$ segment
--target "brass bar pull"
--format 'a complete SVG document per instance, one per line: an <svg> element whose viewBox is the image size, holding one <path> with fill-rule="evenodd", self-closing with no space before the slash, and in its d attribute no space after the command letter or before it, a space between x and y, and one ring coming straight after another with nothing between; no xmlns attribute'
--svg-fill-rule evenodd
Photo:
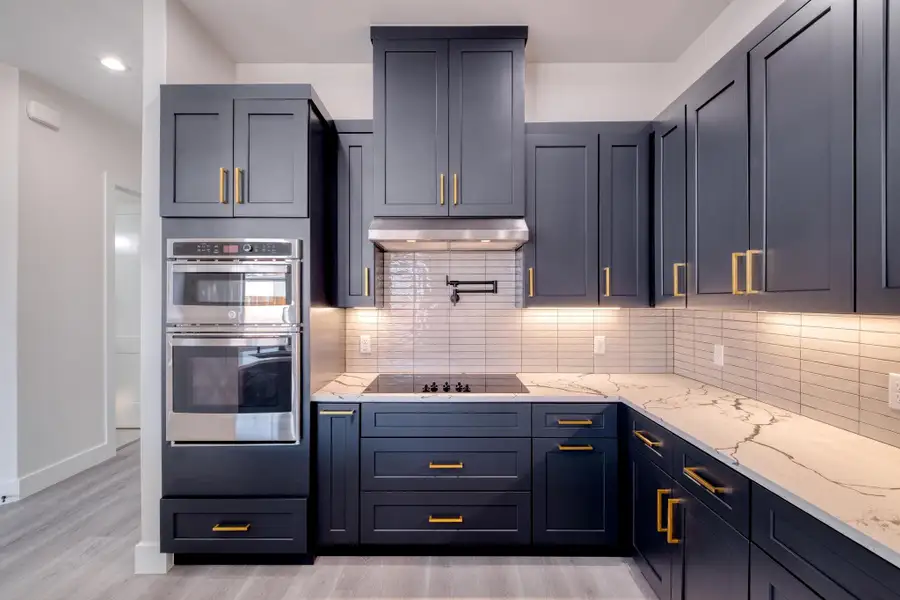
<svg viewBox="0 0 900 600"><path fill-rule="evenodd" d="M529 276L529 297L534 297L534 268L528 268Z"/></svg>
<svg viewBox="0 0 900 600"><path fill-rule="evenodd" d="M445 189L444 181L445 177L443 173L441 173L440 176L440 204L442 207L445 203L445 196L444 187Z"/></svg>
<svg viewBox="0 0 900 600"><path fill-rule="evenodd" d="M680 543L680 539L675 537L674 509L675 505L682 503L683 499L669 499L667 506L667 542L670 544L676 545Z"/></svg>
<svg viewBox="0 0 900 600"><path fill-rule="evenodd" d="M454 173L453 178L453 204L456 205L458 204L458 177L456 173Z"/></svg>
<svg viewBox="0 0 900 600"><path fill-rule="evenodd" d="M369 267L364 267L364 296L368 297L370 295L369 284Z"/></svg>
<svg viewBox="0 0 900 600"><path fill-rule="evenodd" d="M583 420L557 420L557 425L585 425L589 426L593 424L593 421L590 419Z"/></svg>
<svg viewBox="0 0 900 600"><path fill-rule="evenodd" d="M227 525L217 524L213 526L212 531L215 532L247 532L250 528L250 524L236 525Z"/></svg>
<svg viewBox="0 0 900 600"><path fill-rule="evenodd" d="M646 436L646 432L636 430L632 432L634 436L647 446L651 448L660 447L662 446L662 442L652 440Z"/></svg>
<svg viewBox="0 0 900 600"><path fill-rule="evenodd" d="M610 279L611 271L610 267L604 268L605 276L605 290L604 297L611 297L610 284Z"/></svg>
<svg viewBox="0 0 900 600"><path fill-rule="evenodd" d="M716 494L723 494L729 492L728 488L720 486L716 486L697 473L702 467L683 467L683 473L689 478L711 493Z"/></svg>
<svg viewBox="0 0 900 600"><path fill-rule="evenodd" d="M668 530L668 526L663 527L662 514L662 502L663 496L671 494L672 490L670 489L657 489L657 532L662 533L666 533Z"/></svg>
<svg viewBox="0 0 900 600"><path fill-rule="evenodd" d="M567 445L558 445L558 449L561 451L593 451L593 446L588 444L588 445L573 446Z"/></svg>
<svg viewBox="0 0 900 600"><path fill-rule="evenodd" d="M226 203L225 193L226 175L226 168L220 168L219 181L220 186L219 193L219 201L221 205Z"/></svg>
<svg viewBox="0 0 900 600"><path fill-rule="evenodd" d="M452 523L463 523L463 516L451 517L437 517L429 515L428 522L431 523L445 523L443 524Z"/></svg>
<svg viewBox="0 0 900 600"><path fill-rule="evenodd" d="M241 195L241 186L240 182L241 178L241 168L235 168L234 173L234 186L235 204L242 204Z"/></svg>
<svg viewBox="0 0 900 600"><path fill-rule="evenodd" d="M686 263L673 263L673 297L682 297L686 295L684 293L679 291L679 267L686 267Z"/></svg>
<svg viewBox="0 0 900 600"><path fill-rule="evenodd" d="M762 253L760 250L748 250L746 253L746 265L745 269L746 273L746 294L750 295L755 294L759 294L761 290L753 290L753 257Z"/></svg>
<svg viewBox="0 0 900 600"><path fill-rule="evenodd" d="M732 291L733 295L744 295L744 291L740 290L739 285L738 266L738 262L741 257L745 256L745 254L741 252L732 252Z"/></svg>
<svg viewBox="0 0 900 600"><path fill-rule="evenodd" d="M355 414L355 410L320 410L319 414L325 416L350 416Z"/></svg>
<svg viewBox="0 0 900 600"><path fill-rule="evenodd" d="M437 463L429 462L429 469L463 469L464 465L462 462L446 464Z"/></svg>

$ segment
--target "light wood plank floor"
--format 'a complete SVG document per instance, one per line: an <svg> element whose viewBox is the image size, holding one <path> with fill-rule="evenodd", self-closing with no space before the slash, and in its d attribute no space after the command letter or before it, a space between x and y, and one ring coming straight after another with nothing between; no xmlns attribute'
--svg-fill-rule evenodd
<svg viewBox="0 0 900 600"><path fill-rule="evenodd" d="M420 557L320 557L313 566L177 566L166 576L133 576L133 549L139 538L139 444L130 444L112 460L20 502L0 507L0 600L205 600L434 599L445 598L488 599L492 598L642 600L655 598L629 560L610 558Z"/></svg>

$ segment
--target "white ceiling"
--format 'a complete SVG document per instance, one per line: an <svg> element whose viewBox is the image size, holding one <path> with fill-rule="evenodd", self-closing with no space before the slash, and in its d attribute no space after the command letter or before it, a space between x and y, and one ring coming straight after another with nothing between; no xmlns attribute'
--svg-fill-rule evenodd
<svg viewBox="0 0 900 600"><path fill-rule="evenodd" d="M368 28L373 24L432 24L455 25L490 24L524 24L529 26L528 59L535 62L672 62L683 52L732 0L269 0L183 0L184 4L193 12L236 62L348 62L352 63L371 62L372 54Z"/></svg>
<svg viewBox="0 0 900 600"><path fill-rule="evenodd" d="M80 96L123 119L139 125L141 116L142 9L140 0L0 0L0 61L29 72L69 92ZM114 73L101 66L98 59L105 54L116 54L131 68L123 73Z"/></svg>

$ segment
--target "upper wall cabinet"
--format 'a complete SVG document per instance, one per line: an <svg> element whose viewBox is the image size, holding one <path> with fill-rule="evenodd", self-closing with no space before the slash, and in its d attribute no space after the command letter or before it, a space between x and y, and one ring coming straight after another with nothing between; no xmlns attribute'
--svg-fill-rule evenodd
<svg viewBox="0 0 900 600"><path fill-rule="evenodd" d="M311 127L322 128L323 117L311 87L307 85L273 86L179 85L163 86L161 94L161 163L160 212L163 217L291 217L308 217L309 161L315 157L310 154Z"/></svg>
<svg viewBox="0 0 900 600"><path fill-rule="evenodd" d="M867 313L900 313L900 51L900 0L862 0L858 3L859 51L857 89L857 216L856 261L857 311Z"/></svg>
<svg viewBox="0 0 900 600"><path fill-rule="evenodd" d="M655 182L654 223L656 243L654 257L655 303L657 307L686 308L686 271L687 267L686 168L687 139L686 130L686 108L684 102L678 102L661 115L655 126Z"/></svg>
<svg viewBox="0 0 900 600"><path fill-rule="evenodd" d="M854 308L853 260L854 252L854 0L812 0L775 30L750 52L751 178L751 245L744 258L744 289L753 310L775 310L853 312ZM870 267L879 272L882 259ZM880 223L869 231L881 231Z"/></svg>
<svg viewBox="0 0 900 600"><path fill-rule="evenodd" d="M520 217L524 215L525 164L524 149L524 52L527 27L453 28L372 27L374 50L375 216L449 216Z"/></svg>

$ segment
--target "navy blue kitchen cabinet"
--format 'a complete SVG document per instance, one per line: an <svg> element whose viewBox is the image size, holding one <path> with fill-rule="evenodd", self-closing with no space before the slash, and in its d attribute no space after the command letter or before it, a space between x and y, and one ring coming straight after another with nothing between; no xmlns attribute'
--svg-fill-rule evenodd
<svg viewBox="0 0 900 600"><path fill-rule="evenodd" d="M651 178L650 140L651 128L632 134L601 134L599 138L599 171L600 265L602 272L599 300L600 306L641 307L650 305L650 192Z"/></svg>
<svg viewBox="0 0 900 600"><path fill-rule="evenodd" d="M359 457L360 439L359 434L360 416L358 404L329 404L318 404L316 454L317 482L317 537L319 545L354 545L359 543L360 486L359 469Z"/></svg>
<svg viewBox="0 0 900 600"><path fill-rule="evenodd" d="M337 304L342 308L379 306L380 300L377 295L376 276L376 265L381 266L384 256L368 238L368 228L373 217L374 199L374 137L371 131L371 122L338 122L337 199L337 227L338 261ZM367 127L369 131L350 131Z"/></svg>
<svg viewBox="0 0 900 600"><path fill-rule="evenodd" d="M674 555L673 546L667 542L667 500L671 498L674 490L674 482L670 477L644 456L632 452L630 460L632 529L631 541L635 552L634 557L637 564L647 582L660 599L669 599L671 594L673 559Z"/></svg>
<svg viewBox="0 0 900 600"><path fill-rule="evenodd" d="M687 154L686 107L683 101L677 101L658 118L654 128L655 132L654 225L655 244L653 260L655 270L654 275L655 306L663 308L685 308L687 304L687 208L686 204L687 182L686 160Z"/></svg>
<svg viewBox="0 0 900 600"><path fill-rule="evenodd" d="M776 599L795 600L824 600L826 598L814 592L757 547L753 546L751 550L750 585L750 600L772 600ZM828 600L853 600L850 595L838 593L838 595L827 596Z"/></svg>
<svg viewBox="0 0 900 600"><path fill-rule="evenodd" d="M599 168L597 135L590 133L530 133L526 135L527 189L526 219L531 238L524 248L524 306L597 306L600 275L599 260Z"/></svg>
<svg viewBox="0 0 900 600"><path fill-rule="evenodd" d="M854 308L854 12L855 0L812 0L775 30L750 52L751 178L751 243L744 259L745 272L744 289L753 310L852 312Z"/></svg>
<svg viewBox="0 0 900 600"><path fill-rule="evenodd" d="M900 148L900 20L900 3L895 0L858 0L857 120L856 239L856 311L863 313L900 314L900 169L897 165Z"/></svg>
<svg viewBox="0 0 900 600"><path fill-rule="evenodd" d="M618 540L618 441L613 439L560 437L562 438L533 438L533 540L536 545L599 545L614 546Z"/></svg>

